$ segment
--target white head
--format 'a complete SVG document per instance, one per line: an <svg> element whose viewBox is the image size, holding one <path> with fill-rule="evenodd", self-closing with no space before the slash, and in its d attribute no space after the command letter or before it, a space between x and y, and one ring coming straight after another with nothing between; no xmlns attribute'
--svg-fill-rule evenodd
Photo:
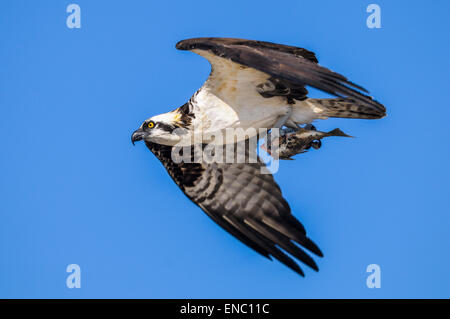
<svg viewBox="0 0 450 319"><path fill-rule="evenodd" d="M144 121L140 128L133 133L131 139L133 144L137 141L143 140L149 142L172 146L177 144L181 140L183 133L186 133L186 129L189 125L191 121L187 114L183 114L183 106L173 111L151 117Z"/></svg>

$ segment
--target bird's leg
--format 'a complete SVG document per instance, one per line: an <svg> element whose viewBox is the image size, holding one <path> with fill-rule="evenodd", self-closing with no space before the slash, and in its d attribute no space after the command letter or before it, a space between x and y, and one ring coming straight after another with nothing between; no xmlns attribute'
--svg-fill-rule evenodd
<svg viewBox="0 0 450 319"><path fill-rule="evenodd" d="M279 143L280 143L280 137L284 136L288 133L292 133L296 131L296 128L288 127L284 129L282 128L286 123L289 119L292 114L292 106L289 106L285 114L284 114L279 117L278 118L275 123L271 129L267 131L266 138L266 143L262 146L264 146L263 149L266 149L271 155L271 151L273 143L277 138ZM273 129L279 129L279 134L271 134L273 133Z"/></svg>
<svg viewBox="0 0 450 319"><path fill-rule="evenodd" d="M286 125L289 126L284 129L282 128L286 123L288 121L292 114L293 110L292 106L289 106L287 112L283 115L279 117L273 127L274 128L276 128L280 130L280 136L284 136L286 133L290 133L295 131L298 129L296 128L291 127L293 126Z"/></svg>
<svg viewBox="0 0 450 319"><path fill-rule="evenodd" d="M291 116L293 111L293 110L292 106L289 106L287 111L286 114L283 115L278 118L273 128L277 128L281 129L282 127Z"/></svg>

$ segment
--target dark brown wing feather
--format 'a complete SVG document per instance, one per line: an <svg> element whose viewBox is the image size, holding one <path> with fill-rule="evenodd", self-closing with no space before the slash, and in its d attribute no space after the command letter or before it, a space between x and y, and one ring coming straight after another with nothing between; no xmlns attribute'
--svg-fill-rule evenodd
<svg viewBox="0 0 450 319"><path fill-rule="evenodd" d="M170 175L185 194L195 203L212 219L223 228L248 246L267 258L274 257L298 273L303 276L303 271L293 259L284 253L281 249L314 269L318 270L316 263L304 250L292 242L293 240L318 256L322 256L321 250L306 236L305 228L291 213L289 205L283 197L280 189L274 180L272 174L261 174L261 170L266 170L264 163L236 163L232 164L218 163L174 163L170 158L171 147L151 143L147 143L148 148L156 155L163 164Z"/></svg>
<svg viewBox="0 0 450 319"><path fill-rule="evenodd" d="M363 88L351 82L345 77L317 64L317 60L314 53L304 49L267 42L249 40L226 38L195 38L181 41L177 43L176 48L182 50L192 50L196 49L208 51L218 56L242 65L256 69L269 75L274 79L278 79L284 83L291 83L297 86L303 86L308 85L339 97L351 98L372 108L378 112L385 112L385 107L362 92L368 92Z"/></svg>
<svg viewBox="0 0 450 319"><path fill-rule="evenodd" d="M205 50L209 50L219 56L229 58L226 52L222 50L226 47L235 46L244 46L261 50L265 49L275 51L282 52L302 58L304 58L314 63L319 63L314 53L303 48L285 45L262 41L251 40L231 38L218 38L206 37L204 38L195 38L183 40L176 44L176 48L180 50L191 50L196 49Z"/></svg>

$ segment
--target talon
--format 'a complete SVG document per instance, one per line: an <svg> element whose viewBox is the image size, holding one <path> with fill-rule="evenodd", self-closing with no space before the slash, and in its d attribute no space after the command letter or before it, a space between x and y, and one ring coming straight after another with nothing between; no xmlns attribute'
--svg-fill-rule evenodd
<svg viewBox="0 0 450 319"><path fill-rule="evenodd" d="M280 129L280 135L287 135L295 132L296 131L292 128L290 127L286 127L282 129Z"/></svg>
<svg viewBox="0 0 450 319"><path fill-rule="evenodd" d="M316 140L316 141L311 142L311 146L315 149L319 149L320 148L322 143L321 142L320 140Z"/></svg>
<svg viewBox="0 0 450 319"><path fill-rule="evenodd" d="M310 124L306 124L304 128L304 129L309 130L311 130L316 131L316 127L314 125Z"/></svg>

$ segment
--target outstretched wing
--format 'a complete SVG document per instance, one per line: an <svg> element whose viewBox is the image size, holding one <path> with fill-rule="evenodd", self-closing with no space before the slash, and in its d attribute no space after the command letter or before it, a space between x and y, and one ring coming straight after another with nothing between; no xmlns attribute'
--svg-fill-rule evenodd
<svg viewBox="0 0 450 319"><path fill-rule="evenodd" d="M304 87L310 86L339 97L350 98L371 108L375 111L385 113L385 107L364 93L368 93L365 89L351 82L345 77L317 64L317 60L314 53L304 49L295 47L260 41L226 38L195 38L179 41L175 48L182 50L190 50L208 59L212 66L212 72L207 83L216 89L224 86L223 84L233 84L237 81L250 81L264 85L263 81L270 80L270 87L264 88L259 87L261 94L266 97L280 95L286 95L300 100L306 97L307 91ZM243 75L236 71L240 67L252 68ZM237 66L230 67L230 62Z"/></svg>
<svg viewBox="0 0 450 319"><path fill-rule="evenodd" d="M312 268L318 270L316 263L302 248L292 242L294 241L318 256L322 256L320 249L307 236L304 227L291 213L289 205L283 197L280 189L271 175L260 161L256 163L184 163L176 164L170 159L171 148L167 146L149 143L147 141L147 146L162 162L169 174L188 197L194 202L211 218L223 228L244 243L262 255L270 259L272 256L301 275L305 275L299 266L286 252ZM261 174L261 170L266 170L266 174Z"/></svg>

